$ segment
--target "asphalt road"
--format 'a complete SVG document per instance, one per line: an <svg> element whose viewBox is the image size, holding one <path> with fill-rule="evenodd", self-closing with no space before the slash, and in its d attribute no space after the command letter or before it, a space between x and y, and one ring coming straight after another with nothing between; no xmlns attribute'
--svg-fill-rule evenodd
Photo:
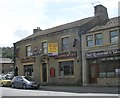
<svg viewBox="0 0 120 98"><path fill-rule="evenodd" d="M18 89L6 87L0 87L1 93L0 93L2 97L3 98L25 98L23 97L27 98L25 97L31 98L35 98L39 96L39 98L40 98L41 95L41 98L53 98L57 96L57 98L65 98L63 97L67 98L69 95L69 98L118 98L118 94L112 94L98 93L77 93L67 92L53 91L46 91L41 89L37 90L28 90L28 89L26 90L22 89Z"/></svg>

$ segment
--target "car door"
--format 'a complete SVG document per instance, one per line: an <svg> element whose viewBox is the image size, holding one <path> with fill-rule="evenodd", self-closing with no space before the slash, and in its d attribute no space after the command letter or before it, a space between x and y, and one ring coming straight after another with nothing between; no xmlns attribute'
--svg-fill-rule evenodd
<svg viewBox="0 0 120 98"><path fill-rule="evenodd" d="M19 85L18 78L20 77L16 76L13 80L13 82L16 88L17 87L18 89Z"/></svg>
<svg viewBox="0 0 120 98"><path fill-rule="evenodd" d="M23 87L23 78L22 77L18 77L17 82L18 87L21 88Z"/></svg>

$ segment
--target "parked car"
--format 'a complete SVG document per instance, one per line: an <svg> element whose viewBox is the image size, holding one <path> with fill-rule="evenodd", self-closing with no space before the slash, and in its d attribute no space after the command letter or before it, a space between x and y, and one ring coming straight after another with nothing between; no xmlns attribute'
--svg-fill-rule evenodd
<svg viewBox="0 0 120 98"><path fill-rule="evenodd" d="M6 79L12 80L14 76L14 74L9 73L4 75Z"/></svg>
<svg viewBox="0 0 120 98"><path fill-rule="evenodd" d="M15 76L12 80L12 88L24 88L22 89L33 88L38 89L39 87L39 83L35 82L33 78L26 76Z"/></svg>
<svg viewBox="0 0 120 98"><path fill-rule="evenodd" d="M0 86L3 86L1 87L6 86L11 86L11 80L7 79L3 76L1 74L0 79Z"/></svg>

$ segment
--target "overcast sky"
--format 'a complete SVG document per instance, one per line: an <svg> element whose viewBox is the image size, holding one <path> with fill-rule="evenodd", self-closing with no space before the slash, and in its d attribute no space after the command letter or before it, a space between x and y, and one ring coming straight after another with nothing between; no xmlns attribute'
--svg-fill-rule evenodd
<svg viewBox="0 0 120 98"><path fill-rule="evenodd" d="M49 28L63 24L71 22L88 17L90 17L94 15L94 6L100 4L104 5L108 9L108 13L110 18L119 16L118 15L118 3L120 0L0 0L0 42L0 47L5 47L9 46L10 47L14 45L12 44L32 34L33 33L33 29L39 27L44 30L45 29Z"/></svg>

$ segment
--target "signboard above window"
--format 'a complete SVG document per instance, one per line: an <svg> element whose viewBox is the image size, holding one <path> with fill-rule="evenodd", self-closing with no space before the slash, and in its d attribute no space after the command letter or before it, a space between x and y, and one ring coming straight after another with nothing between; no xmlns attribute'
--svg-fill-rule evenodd
<svg viewBox="0 0 120 98"><path fill-rule="evenodd" d="M102 57L116 55L120 55L120 49L114 49L112 50L101 51L91 52L87 52L86 54L86 58L91 58Z"/></svg>

